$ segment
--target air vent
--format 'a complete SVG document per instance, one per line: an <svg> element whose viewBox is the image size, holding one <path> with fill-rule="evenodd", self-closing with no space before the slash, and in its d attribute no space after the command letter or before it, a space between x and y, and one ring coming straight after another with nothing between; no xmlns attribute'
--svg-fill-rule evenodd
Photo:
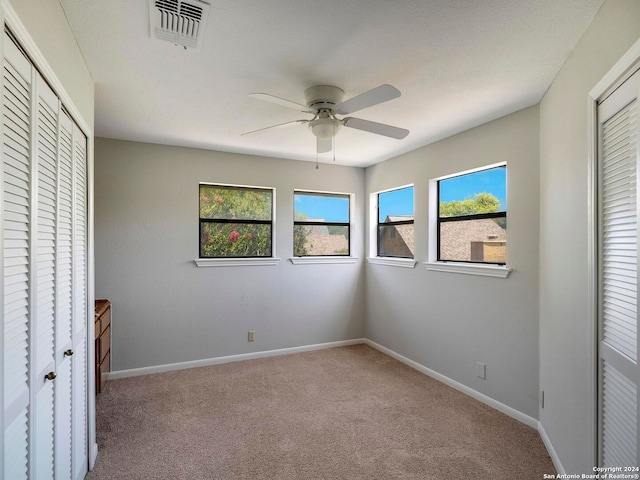
<svg viewBox="0 0 640 480"><path fill-rule="evenodd" d="M150 28L150 36L188 48L201 48L208 16L210 5L202 0L149 0Z"/></svg>

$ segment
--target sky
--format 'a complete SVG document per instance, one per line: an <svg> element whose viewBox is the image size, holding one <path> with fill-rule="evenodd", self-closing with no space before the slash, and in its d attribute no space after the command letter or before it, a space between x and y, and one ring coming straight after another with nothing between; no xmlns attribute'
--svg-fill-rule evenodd
<svg viewBox="0 0 640 480"><path fill-rule="evenodd" d="M468 198L473 198L475 194L484 192L491 193L499 199L502 212L506 207L506 167L497 167L491 169L447 179L440 181L440 189L441 201L464 200ZM309 218L317 219L321 218L329 222L349 222L348 199L343 197L302 194L296 194L295 199L295 212L305 212ZM408 187L383 193L379 196L379 212L381 222L388 216L414 215L414 187Z"/></svg>
<svg viewBox="0 0 640 480"><path fill-rule="evenodd" d="M379 221L381 222L385 220L388 215L397 216L414 216L414 187L408 187L379 194L378 204Z"/></svg>
<svg viewBox="0 0 640 480"><path fill-rule="evenodd" d="M322 219L327 222L336 222L349 223L349 197L303 194L297 193L294 198L294 207L296 212L303 212L307 214L307 218L312 219Z"/></svg>
<svg viewBox="0 0 640 480"><path fill-rule="evenodd" d="M470 174L464 175L440 181L440 200L446 202L456 200L464 200L468 198L473 198L476 193L490 193L497 197L500 202L500 211L506 210L506 167L497 167Z"/></svg>

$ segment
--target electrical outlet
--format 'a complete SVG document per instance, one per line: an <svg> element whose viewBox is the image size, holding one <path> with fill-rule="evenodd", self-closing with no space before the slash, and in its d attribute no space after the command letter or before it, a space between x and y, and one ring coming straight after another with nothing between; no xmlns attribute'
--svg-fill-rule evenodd
<svg viewBox="0 0 640 480"><path fill-rule="evenodd" d="M248 341L251 342L255 341L255 331L251 330L249 330L248 333Z"/></svg>
<svg viewBox="0 0 640 480"><path fill-rule="evenodd" d="M476 362L476 373L477 377L482 379L486 379L486 364L480 362Z"/></svg>

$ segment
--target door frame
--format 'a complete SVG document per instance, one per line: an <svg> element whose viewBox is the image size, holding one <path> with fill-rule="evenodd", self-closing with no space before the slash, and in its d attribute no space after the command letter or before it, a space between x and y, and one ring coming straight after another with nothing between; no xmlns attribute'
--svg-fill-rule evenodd
<svg viewBox="0 0 640 480"><path fill-rule="evenodd" d="M94 230L94 133L92 124L85 119L44 55L38 47L12 5L15 0L0 0L0 23L3 29L7 26L35 66L53 89L64 105L70 115L87 138L87 226L86 249L87 260L87 274L86 345L87 376L86 380L87 416L86 433L87 437L88 470L93 470L97 456L98 448L96 437L95 384L95 371L91 367L95 361L95 345L93 319L95 296ZM2 38L0 34L0 53L3 49ZM0 447L4 443L0 439ZM0 479L4 473L0 471Z"/></svg>
<svg viewBox="0 0 640 480"><path fill-rule="evenodd" d="M640 38L614 65L607 73L592 89L588 94L587 115L588 137L588 265L588 313L587 324L589 332L591 348L589 352L589 362L591 366L590 384L592 421L590 427L592 443L592 464L597 467L599 460L599 388L598 384L599 366L599 353L598 349L599 335L598 315L599 309L599 272L598 239L599 235L598 216L598 168L599 146L599 132L597 111L598 103L606 98L631 76L640 65Z"/></svg>

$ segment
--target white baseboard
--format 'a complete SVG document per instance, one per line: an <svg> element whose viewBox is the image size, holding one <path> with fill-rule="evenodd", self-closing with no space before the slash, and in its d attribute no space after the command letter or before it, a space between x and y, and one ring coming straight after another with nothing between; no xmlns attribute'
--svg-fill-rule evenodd
<svg viewBox="0 0 640 480"><path fill-rule="evenodd" d="M364 338L355 339L303 346L234 355L161 365L109 372L107 379L118 379L157 373L221 364L232 362L298 353L310 351L366 343Z"/></svg>
<svg viewBox="0 0 640 480"><path fill-rule="evenodd" d="M417 370L422 373L435 379L487 405L529 426L537 430L539 424L538 420L500 402L469 387L447 377L416 362L374 342L368 339L364 339L364 343Z"/></svg>
<svg viewBox="0 0 640 480"><path fill-rule="evenodd" d="M98 452L98 445L99 444L95 443L90 446L89 461L89 471L91 471L94 469L97 458Z"/></svg>
<svg viewBox="0 0 640 480"><path fill-rule="evenodd" d="M545 446L549 454L556 469L558 474L566 475L565 469L564 469L560 460L544 428L540 422L538 424L538 431Z"/></svg>

